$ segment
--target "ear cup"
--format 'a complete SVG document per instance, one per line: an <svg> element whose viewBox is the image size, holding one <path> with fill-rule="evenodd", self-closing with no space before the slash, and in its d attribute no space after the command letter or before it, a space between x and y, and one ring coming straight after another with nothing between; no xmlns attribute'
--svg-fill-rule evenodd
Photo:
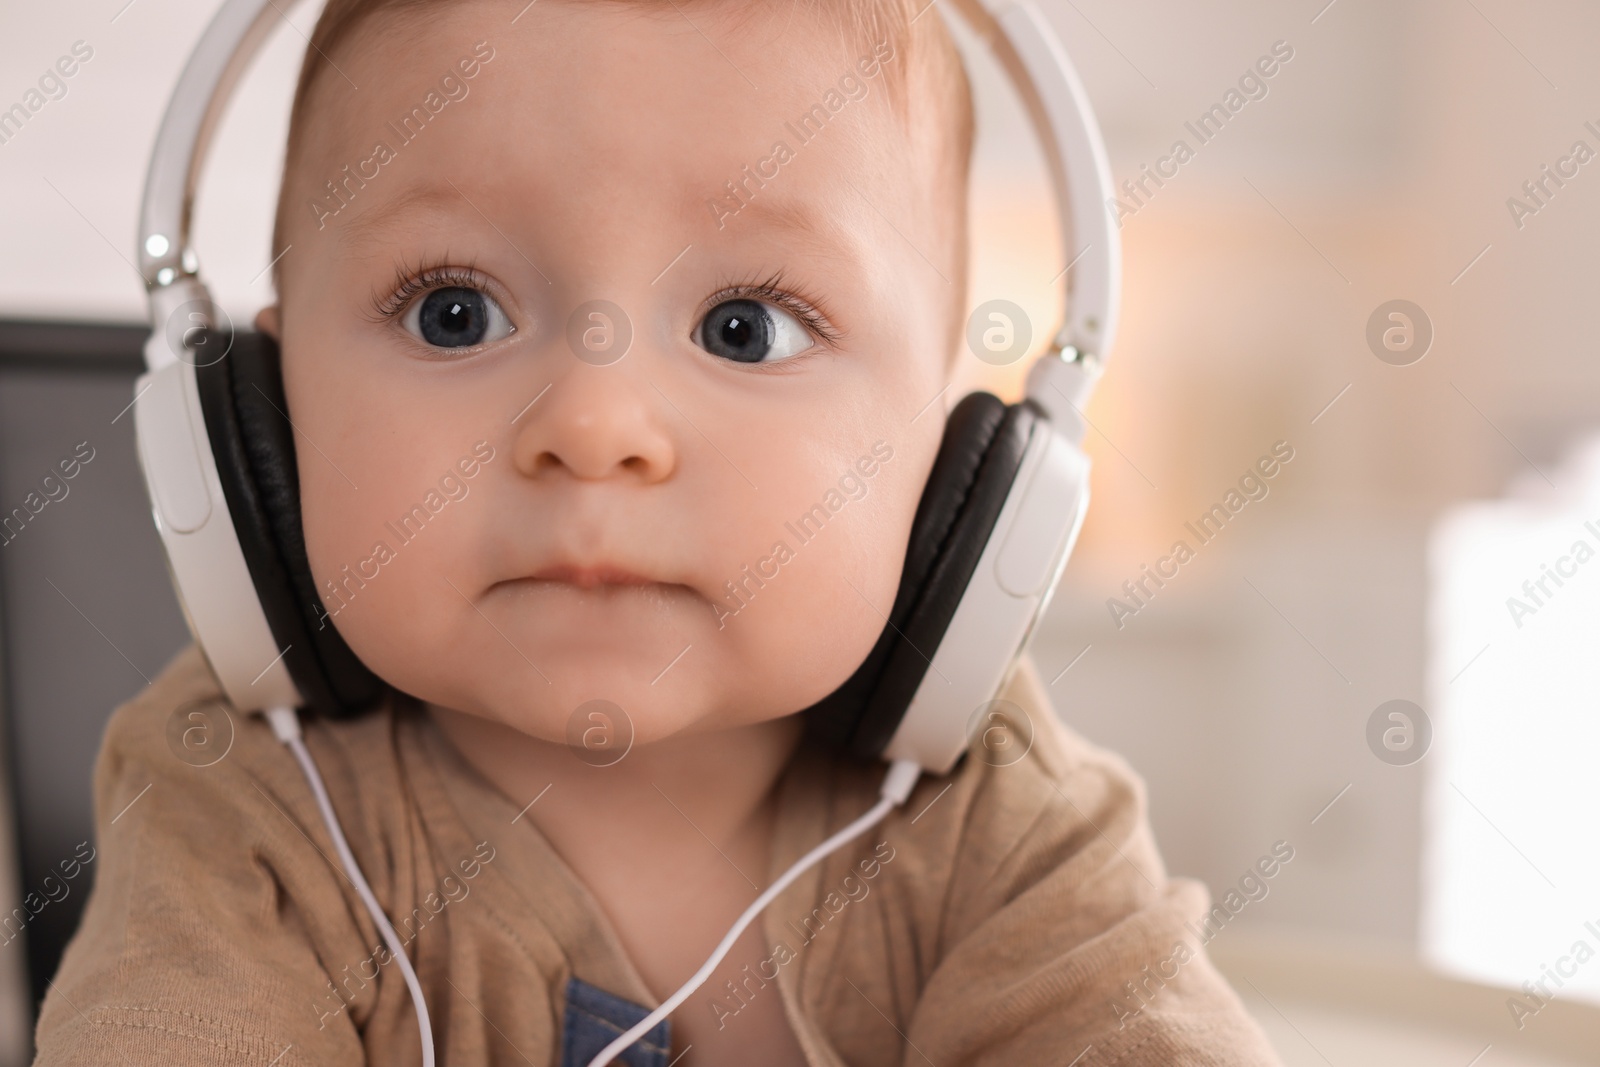
<svg viewBox="0 0 1600 1067"><path fill-rule="evenodd" d="M271 338L255 332L239 332L225 357L195 370L199 396L214 459L241 548L269 626L308 709L332 717L352 716L376 704L390 688L358 659L321 609L305 551L294 440L284 395L279 348Z"/></svg>
<svg viewBox="0 0 1600 1067"><path fill-rule="evenodd" d="M898 592L883 632L863 663L837 690L804 712L809 730L833 748L862 759L877 759L893 736L921 682L970 581L1019 470L1035 423L1046 417L1037 406L1027 401L1009 406L990 393L978 392L966 396L953 410L913 522Z"/></svg>

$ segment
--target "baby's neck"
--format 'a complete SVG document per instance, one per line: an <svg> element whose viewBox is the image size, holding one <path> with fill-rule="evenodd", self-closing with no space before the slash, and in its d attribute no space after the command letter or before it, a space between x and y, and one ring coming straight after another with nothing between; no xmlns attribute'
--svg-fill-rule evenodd
<svg viewBox="0 0 1600 1067"><path fill-rule="evenodd" d="M744 727L685 736L635 748L608 768L590 766L564 745L538 740L478 717L429 705L430 715L467 761L518 805L529 804L520 816L534 824L597 900L644 985L661 1001L692 975L739 914L769 885L770 841L776 817L776 784L804 732L801 716L793 715ZM754 929L744 941L762 942Z"/></svg>
<svg viewBox="0 0 1600 1067"><path fill-rule="evenodd" d="M794 715L730 729L675 737L631 748L623 758L608 766L593 766L564 744L548 742L476 716L428 704L429 714L467 762L518 805L529 804L522 816L533 823L592 889L602 892L612 856L633 870L665 870L685 861L703 865L770 818L775 785L802 737L802 717ZM742 871L758 887L766 887L766 870Z"/></svg>

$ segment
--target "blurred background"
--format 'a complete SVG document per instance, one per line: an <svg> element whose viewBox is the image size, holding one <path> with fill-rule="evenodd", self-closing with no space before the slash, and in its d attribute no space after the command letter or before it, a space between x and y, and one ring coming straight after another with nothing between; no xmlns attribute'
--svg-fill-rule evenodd
<svg viewBox="0 0 1600 1067"><path fill-rule="evenodd" d="M1067 724L1125 757L1146 781L1153 824L1171 872L1201 878L1219 898L1280 841L1294 859L1208 946L1291 1064L1487 1064L1600 1063L1600 948L1599 761L1600 517L1600 373L1594 323L1600 155L1600 7L1571 0L1293 0L1041 0L1078 66L1100 117L1117 183L1164 171L1121 197L1125 282L1121 336L1092 405L1093 507L1032 654ZM70 487L0 548L0 674L8 806L0 828L0 1062L25 1062L30 1019L89 886L93 836L89 782L94 747L110 709L143 687L187 641L137 475L128 405L144 330L143 288L131 264L137 206L153 134L181 66L217 0L97 0L0 9L0 109L20 101L59 57L87 52L62 95L0 130L0 503L6 513L81 444L93 452ZM269 299L269 229L294 73L319 4L291 8L226 120L201 197L197 242L215 295L241 326ZM973 187L974 268L968 306L1005 298L1025 308L1040 339L1054 326L1050 283L1070 258L1040 222L1052 212L1025 129L991 75L975 62L981 133ZM1275 447L1293 454L1209 541L1190 529ZM1016 396L1024 361L998 369L964 356L962 381ZM1194 552L1163 585L1127 592L1181 540ZM1229 117L1202 141L1194 127L1218 103ZM1278 59L1272 77L1240 86L1262 56ZM1543 980L1552 1003L1522 990Z"/></svg>

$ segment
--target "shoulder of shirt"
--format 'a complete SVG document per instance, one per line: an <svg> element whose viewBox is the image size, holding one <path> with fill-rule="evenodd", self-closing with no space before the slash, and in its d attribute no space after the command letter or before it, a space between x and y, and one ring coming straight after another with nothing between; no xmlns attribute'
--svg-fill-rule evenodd
<svg viewBox="0 0 1600 1067"><path fill-rule="evenodd" d="M200 792L224 790L246 778L283 785L299 781L302 774L262 716L238 711L227 699L198 646L192 642L176 654L148 686L114 709L107 723L95 771L97 794L137 766L140 777L174 781ZM308 743L314 747L331 742L345 749L365 747L364 738L376 732L387 733L387 709L350 723L319 723L307 729Z"/></svg>
<svg viewBox="0 0 1600 1067"><path fill-rule="evenodd" d="M999 715L990 742L974 727L965 753L952 771L944 775L924 774L890 822L919 821L946 806L967 809L982 800L1004 799L1007 803L1042 804L1053 798L1058 805L1093 793L1143 815L1146 789L1142 777L1119 754L1090 742L1065 723L1055 709L1030 657L1025 655L989 710ZM833 790L842 803L840 811L853 813L862 803L869 806L887 770L887 763L848 760L817 746L818 759L832 767L832 776L816 779L816 788ZM971 812L963 812L961 822L970 822Z"/></svg>
<svg viewBox="0 0 1600 1067"><path fill-rule="evenodd" d="M999 749L988 748L976 740L956 774L973 780L973 793L988 792L1028 794L1064 802L1086 791L1116 793L1142 814L1145 806L1145 787L1143 779L1121 755L1088 741L1065 722L1055 708L1030 656L1024 656L1001 694L995 709L1006 717L1004 742Z"/></svg>
<svg viewBox="0 0 1600 1067"><path fill-rule="evenodd" d="M993 744L975 738L955 770L944 776L923 775L908 799L885 824L884 833L907 861L893 864L918 885L917 892L942 901L947 929L965 928L1048 877L1058 885L1095 886L1103 893L1112 882L1126 895L1113 910L1133 909L1158 893L1167 876L1149 828L1144 781L1122 757L1085 739L1060 719L1029 657L1024 657L992 709L1000 714ZM1109 884L1095 875L1107 865L1124 865ZM883 770L874 770L859 784L875 789Z"/></svg>
<svg viewBox="0 0 1600 1067"><path fill-rule="evenodd" d="M1041 759L1053 775L1069 774L1072 768L1093 765L1104 768L1107 772L1129 780L1143 791L1143 779L1120 754L1090 742L1070 727L1054 706L1031 658L1024 657L1010 687L1027 707L1033 708L1046 727L1047 741L1040 749Z"/></svg>

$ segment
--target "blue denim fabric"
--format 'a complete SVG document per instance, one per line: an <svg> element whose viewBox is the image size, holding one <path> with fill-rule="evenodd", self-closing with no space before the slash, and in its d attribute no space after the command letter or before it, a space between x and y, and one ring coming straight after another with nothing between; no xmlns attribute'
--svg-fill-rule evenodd
<svg viewBox="0 0 1600 1067"><path fill-rule="evenodd" d="M650 1014L648 1009L573 977L569 977L563 1026L560 1067L583 1067L616 1038ZM667 1067L670 1053L670 1020L664 1019L611 1062L629 1067Z"/></svg>

